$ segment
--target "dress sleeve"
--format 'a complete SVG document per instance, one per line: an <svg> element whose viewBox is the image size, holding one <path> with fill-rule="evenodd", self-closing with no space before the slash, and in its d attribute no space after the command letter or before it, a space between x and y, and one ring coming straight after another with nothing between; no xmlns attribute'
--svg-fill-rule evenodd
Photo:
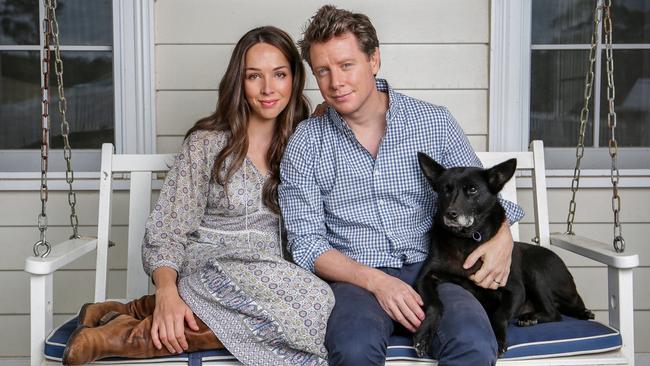
<svg viewBox="0 0 650 366"><path fill-rule="evenodd" d="M467 138L458 123L450 113L446 110L447 120L447 134L445 146L443 166L447 168L451 167L468 166L473 166L482 167L482 164L471 146ZM506 212L506 217L510 225L519 221L525 214L524 210L517 204L499 197L499 201Z"/></svg>
<svg viewBox="0 0 650 366"><path fill-rule="evenodd" d="M208 131L197 131L192 134L183 142L181 150L176 157L173 167L169 171L161 189L159 197L146 224L144 241L142 247L142 258L145 272L151 276L155 269L165 266L170 267L180 272L183 264L185 247L188 235L197 229L205 212L214 158L210 152L215 142L209 138Z"/></svg>
<svg viewBox="0 0 650 366"><path fill-rule="evenodd" d="M287 231L289 248L295 263L304 268L314 272L314 263L319 256L332 248L326 237L326 233L323 204L320 190L314 178L314 144L309 141L303 121L290 140L280 166L281 180L278 190L281 209Z"/></svg>

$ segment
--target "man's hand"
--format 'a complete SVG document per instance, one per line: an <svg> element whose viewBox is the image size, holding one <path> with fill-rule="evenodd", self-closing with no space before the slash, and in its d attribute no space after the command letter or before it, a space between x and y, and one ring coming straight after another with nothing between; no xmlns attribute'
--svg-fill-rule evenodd
<svg viewBox="0 0 650 366"><path fill-rule="evenodd" d="M368 290L374 294L383 310L395 321L401 324L411 332L415 332L420 325L425 316L422 308L423 302L419 294L409 285L395 277L386 274L378 270L377 272L369 282Z"/></svg>
<svg viewBox="0 0 650 366"><path fill-rule="evenodd" d="M513 239L507 221L504 222L495 236L475 249L467 258L463 266L466 269L471 268L480 258L483 262L481 268L469 278L478 286L488 289L496 289L506 285L510 271L510 267L512 259Z"/></svg>
<svg viewBox="0 0 650 366"><path fill-rule="evenodd" d="M417 292L406 283L377 269L360 264L332 248L320 255L315 262L316 273L321 277L329 281L346 282L365 289L374 295L382 308L393 320L398 322L411 332L415 332L420 325L425 316L422 309L423 301Z"/></svg>

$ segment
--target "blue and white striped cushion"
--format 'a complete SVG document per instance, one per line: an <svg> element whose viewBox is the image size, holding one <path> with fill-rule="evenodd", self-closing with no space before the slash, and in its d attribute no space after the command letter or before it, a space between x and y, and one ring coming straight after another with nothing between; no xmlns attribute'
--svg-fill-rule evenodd
<svg viewBox="0 0 650 366"><path fill-rule="evenodd" d="M508 351L500 358L509 359L528 359L597 353L618 349L622 344L622 338L617 330L596 321L580 320L569 317L563 317L563 321L559 322L544 323L528 327L518 327L514 323L509 326L507 333ZM410 337L395 335L391 337L387 353L387 360L432 360L419 358L412 346L412 341Z"/></svg>
<svg viewBox="0 0 650 366"><path fill-rule="evenodd" d="M544 323L529 327L519 327L513 324L509 327L507 335L508 351L501 357L507 359L528 359L604 352L620 348L623 343L619 331L595 321L578 320L570 317L563 317L563 322ZM79 323L76 316L53 331L45 342L45 355L47 359L61 361L66 342ZM227 350L214 350L189 353L185 353L155 359L158 363L184 361L191 365L200 365L202 360L236 360ZM392 335L387 352L387 361L395 360L430 361L431 359L421 358L417 356L410 337ZM151 362L148 360L138 360L119 358L109 358L96 362L126 363Z"/></svg>

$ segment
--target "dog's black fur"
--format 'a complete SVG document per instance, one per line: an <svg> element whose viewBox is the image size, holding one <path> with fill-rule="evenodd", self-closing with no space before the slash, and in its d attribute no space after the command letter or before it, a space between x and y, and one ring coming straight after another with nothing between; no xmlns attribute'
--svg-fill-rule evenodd
<svg viewBox="0 0 650 366"><path fill-rule="evenodd" d="M421 169L437 195L437 212L431 232L431 239L428 257L416 281L416 288L424 302L426 316L414 337L415 348L420 356L429 355L433 337L444 309L438 297L437 286L443 282L451 282L460 285L474 295L486 310L497 340L499 355L506 351L506 328L509 322L516 317L520 326L561 320L560 313L581 319L594 319L593 313L587 309L577 291L573 278L562 260L553 252L540 246L516 242L513 249L511 269L506 286L495 290L481 288L467 278L479 269L482 263L480 259L472 268L466 270L462 267L465 260L472 251L495 235L505 220L505 212L498 200L497 194L514 173L516 166L516 159L509 160L489 169L468 167L446 169L423 153L417 153Z"/></svg>

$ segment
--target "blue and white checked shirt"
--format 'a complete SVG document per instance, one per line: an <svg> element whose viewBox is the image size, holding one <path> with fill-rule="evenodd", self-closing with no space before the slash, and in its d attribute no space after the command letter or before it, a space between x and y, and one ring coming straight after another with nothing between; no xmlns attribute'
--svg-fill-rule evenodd
<svg viewBox="0 0 650 366"><path fill-rule="evenodd" d="M281 183L279 187L279 199L288 234L289 248L296 264L313 271L316 257L333 248L360 263L373 267L390 267L399 268L404 264L414 263L426 259L430 228L435 210L435 194L421 173L417 158L417 151L423 151L445 167L464 166L482 166L460 127L447 109L408 97L392 90L384 79L376 79L378 91L387 92L389 97L386 132L380 144L376 159L360 144L342 117L331 106L323 116L311 118L300 123L290 140L281 164ZM502 200L508 219L512 224L523 217L524 211L514 203Z"/></svg>

